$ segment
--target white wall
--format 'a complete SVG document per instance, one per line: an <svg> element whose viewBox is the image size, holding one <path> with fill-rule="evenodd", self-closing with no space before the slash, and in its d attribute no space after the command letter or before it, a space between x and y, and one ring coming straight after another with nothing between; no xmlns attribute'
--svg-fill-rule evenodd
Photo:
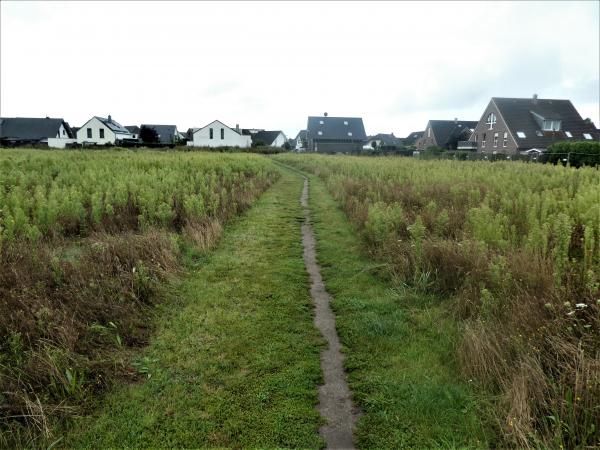
<svg viewBox="0 0 600 450"><path fill-rule="evenodd" d="M104 124L96 118L94 117L80 128L77 132L77 143L94 143L100 145L108 143L114 144L116 139L115 133L111 130ZM92 137L88 139L87 130L89 127L92 131ZM100 139L100 129L104 129L104 139Z"/></svg>
<svg viewBox="0 0 600 450"><path fill-rule="evenodd" d="M68 144L77 142L77 138L48 138L48 147L53 148L65 148L67 143Z"/></svg>
<svg viewBox="0 0 600 450"><path fill-rule="evenodd" d="M247 148L251 146L251 137L239 134L225 125L221 122L217 120L203 128L197 130L193 135L192 145L196 147L219 147L226 146ZM213 138L210 140L210 129L213 129ZM223 140L221 137L221 129L223 129Z"/></svg>
<svg viewBox="0 0 600 450"><path fill-rule="evenodd" d="M279 133L279 134L272 144L272 146L279 147L283 147L283 146L287 140L286 136L282 133Z"/></svg>

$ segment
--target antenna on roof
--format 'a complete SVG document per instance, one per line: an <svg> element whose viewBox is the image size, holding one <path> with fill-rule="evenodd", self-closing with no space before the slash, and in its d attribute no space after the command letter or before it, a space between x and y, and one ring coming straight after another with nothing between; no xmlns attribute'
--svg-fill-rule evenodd
<svg viewBox="0 0 600 450"><path fill-rule="evenodd" d="M324 117L327 117L328 115L328 114L326 111L324 114Z"/></svg>

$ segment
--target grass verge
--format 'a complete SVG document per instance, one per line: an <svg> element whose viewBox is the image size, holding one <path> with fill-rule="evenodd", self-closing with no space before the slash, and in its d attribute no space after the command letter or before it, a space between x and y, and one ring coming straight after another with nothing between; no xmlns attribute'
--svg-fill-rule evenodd
<svg viewBox="0 0 600 450"><path fill-rule="evenodd" d="M337 328L345 351L349 382L356 402L363 412L356 429L357 444L362 448L479 448L493 446L494 434L487 399L461 380L455 358L455 348L461 337L456 323L437 299L397 287L377 276L378 266L363 255L361 244L355 231L319 179L310 175L311 189L310 203L317 241L318 259L327 288L334 298L332 306L337 316Z"/></svg>
<svg viewBox="0 0 600 450"><path fill-rule="evenodd" d="M190 272L176 289L176 299L164 305L155 338L134 364L146 378L144 382L122 387L107 396L93 416L78 418L76 425L60 444L69 447L320 447L323 443L316 433L321 420L315 408L317 401L317 386L321 379L319 356L322 340L313 326L312 304L308 291L308 281L302 257L300 234L301 210L298 200L302 186L301 178L284 170L282 177L245 216L234 220L224 233L218 248L211 254L201 254L190 250L187 255Z"/></svg>

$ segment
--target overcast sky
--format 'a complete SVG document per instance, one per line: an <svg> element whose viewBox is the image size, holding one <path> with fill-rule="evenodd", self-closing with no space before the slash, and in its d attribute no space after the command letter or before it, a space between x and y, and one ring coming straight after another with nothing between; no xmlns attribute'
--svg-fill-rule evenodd
<svg viewBox="0 0 600 450"><path fill-rule="evenodd" d="M1 1L0 115L11 117L62 117L73 126L80 126L93 115L109 115L124 125L147 123L177 125L180 130L202 126L217 118L231 127L281 129L291 138L305 126L308 115L362 116L368 134L395 132L398 137L424 128L428 119L450 119L479 120L491 96L557 98L570 99L583 117L589 117L599 126L600 2L380 2L179 2L31 2Z"/></svg>

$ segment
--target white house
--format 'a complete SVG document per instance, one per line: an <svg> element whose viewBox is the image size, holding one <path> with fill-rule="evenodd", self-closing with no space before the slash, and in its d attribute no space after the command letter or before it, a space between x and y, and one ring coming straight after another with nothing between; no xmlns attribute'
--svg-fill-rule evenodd
<svg viewBox="0 0 600 450"><path fill-rule="evenodd" d="M99 145L110 144L118 144L124 141L136 141L138 136L131 132L114 120L108 114L108 118L104 118L95 116L78 129L77 134L77 142L80 144L95 144Z"/></svg>
<svg viewBox="0 0 600 450"><path fill-rule="evenodd" d="M192 139L186 143L188 146L199 147L236 147L247 148L251 146L251 136L243 135L237 125L235 130L229 127L218 120L217 119L204 127L193 130Z"/></svg>
<svg viewBox="0 0 600 450"><path fill-rule="evenodd" d="M266 131L262 130L255 133L251 135L252 141L255 145L259 144L260 145L278 147L283 147L283 146L287 140L287 138L283 132L278 130L276 131Z"/></svg>

